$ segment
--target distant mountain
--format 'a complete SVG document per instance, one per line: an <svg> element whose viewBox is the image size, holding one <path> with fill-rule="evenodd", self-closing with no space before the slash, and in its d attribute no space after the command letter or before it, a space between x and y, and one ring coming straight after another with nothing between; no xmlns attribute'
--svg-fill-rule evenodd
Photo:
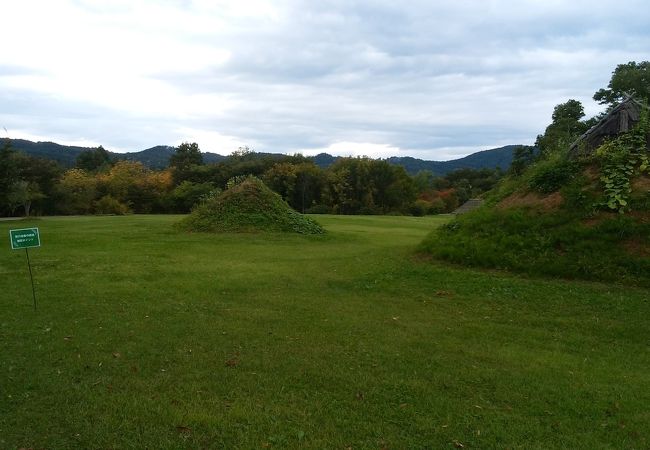
<svg viewBox="0 0 650 450"><path fill-rule="evenodd" d="M169 163L169 159L175 152L175 147L169 146L156 146L139 152L121 153L110 153L112 158L119 160L139 161L146 166L155 169L162 169L168 167ZM202 152L204 163L215 163L226 159L226 157L215 153Z"/></svg>
<svg viewBox="0 0 650 450"><path fill-rule="evenodd" d="M11 145L14 150L21 151L32 156L55 160L65 167L73 167L79 154L84 151L96 149L93 147L83 147L62 145L51 142L33 142L28 140L18 139L11 139ZM145 150L137 152L118 153L114 152L108 152L113 159L118 160L124 160L137 161L142 163L146 166L155 169L161 169L168 166L170 156L174 153L176 147L166 146L156 146ZM223 160L227 157L214 153L205 152L203 156L205 163L215 163Z"/></svg>
<svg viewBox="0 0 650 450"><path fill-rule="evenodd" d="M478 169L487 168L494 169L498 167L505 170L510 166L513 156L513 152L517 145L510 145L488 150L480 151L459 159L444 161L429 161L408 157L392 157L387 159L389 163L402 166L412 175L422 170L429 170L436 175L443 175L458 169L468 168L473 169Z"/></svg>
<svg viewBox="0 0 650 450"><path fill-rule="evenodd" d="M65 146L51 142L33 142L28 140L18 139L10 139L12 148L15 150L21 151L32 156L37 157L55 160L65 167L71 167L75 165L75 160L80 153L86 150L90 150L90 148L73 146Z"/></svg>
<svg viewBox="0 0 650 450"><path fill-rule="evenodd" d="M509 167L512 161L513 152L517 145L509 145L503 147L477 152L462 158L448 161L432 161L409 157L391 157L386 159L390 164L399 165L405 168L407 172L413 175L422 170L428 170L438 177L458 169L468 168L475 169L488 168L493 169L499 167L505 170ZM323 168L327 168L336 162L341 157L336 157L325 153L321 153L312 158L317 166Z"/></svg>
<svg viewBox="0 0 650 450"><path fill-rule="evenodd" d="M478 152L459 159L447 161L431 161L408 157L391 157L386 160L391 164L403 166L407 172L413 175L422 170L428 170L438 177L458 169L465 168L479 169L499 167L505 170L510 166L515 145L509 145L502 147ZM35 142L19 139L12 139L11 143L13 148L33 156L51 159L56 161L66 167L74 167L77 156L82 152L95 149L87 147L67 146L49 142ZM170 156L174 153L176 147L166 146L156 146L145 150L137 152L120 153L110 152L111 157L117 160L139 161L148 167L155 169L161 169L168 166ZM310 158L321 168L326 168L332 165L340 158L326 153L322 153ZM204 152L203 156L205 163L215 163L224 160L228 157L214 153ZM275 157L280 158L284 155L269 153L256 153L255 157Z"/></svg>
<svg viewBox="0 0 650 450"><path fill-rule="evenodd" d="M334 164L339 157L336 157L326 153L321 153L311 158L317 166L318 166L322 168L326 168Z"/></svg>

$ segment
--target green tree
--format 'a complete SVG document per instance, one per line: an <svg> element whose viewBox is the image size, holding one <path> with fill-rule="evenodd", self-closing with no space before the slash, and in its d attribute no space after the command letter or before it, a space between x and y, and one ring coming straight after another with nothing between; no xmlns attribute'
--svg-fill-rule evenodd
<svg viewBox="0 0 650 450"><path fill-rule="evenodd" d="M427 190L433 187L435 177L432 171L428 170L419 170L413 179L415 184L415 186L418 192L422 192Z"/></svg>
<svg viewBox="0 0 650 450"><path fill-rule="evenodd" d="M107 172L98 176L99 182L99 188L102 194L109 194L120 202L126 205L137 213L149 213L163 210L162 200L172 188L172 177L169 171L155 172L148 169L140 162L123 160L118 162Z"/></svg>
<svg viewBox="0 0 650 450"><path fill-rule="evenodd" d="M111 165L111 159L109 154L101 145L96 149L83 151L76 157L76 167L90 172L98 171L106 168Z"/></svg>
<svg viewBox="0 0 650 450"><path fill-rule="evenodd" d="M97 197L97 179L89 174L85 170L75 168L69 170L64 173L57 186L58 196L61 200L59 208L60 212L64 214L85 214L91 212L95 198Z"/></svg>
<svg viewBox="0 0 650 450"><path fill-rule="evenodd" d="M180 170L185 170L194 165L203 165L203 157L201 152L197 143L192 143L184 142L177 147L175 153L170 158L170 166Z"/></svg>
<svg viewBox="0 0 650 450"><path fill-rule="evenodd" d="M20 180L13 183L7 196L9 205L13 212L17 207L22 206L24 209L24 214L27 218L30 214L32 202L44 198L45 196L41 191L37 183L24 180Z"/></svg>
<svg viewBox="0 0 650 450"><path fill-rule="evenodd" d="M311 161L298 164L295 167L296 178L294 192L294 196L292 200L292 206L297 210L303 213L309 208L321 202L322 198L322 194L325 184L325 176L323 171Z"/></svg>
<svg viewBox="0 0 650 450"><path fill-rule="evenodd" d="M588 123L581 120L585 115L583 106L580 101L571 99L566 102L555 106L552 116L552 122L546 129L544 135L538 136L536 141L535 146L539 148L541 157L555 152L567 150L570 145L583 133L588 129Z"/></svg>
<svg viewBox="0 0 650 450"><path fill-rule="evenodd" d="M521 145L515 148L513 152L513 159L510 166L509 171L512 175L518 176L522 174L526 167L528 167L534 160L535 153L534 152L534 147Z"/></svg>
<svg viewBox="0 0 650 450"><path fill-rule="evenodd" d="M593 98L601 104L607 104L610 108L616 106L629 95L646 102L650 103L650 61L643 61L639 63L632 61L625 64L619 64L613 72L607 88L601 88L594 94Z"/></svg>
<svg viewBox="0 0 650 450"><path fill-rule="evenodd" d="M284 200L291 204L293 199L296 183L297 176L296 171L296 166L290 163L283 162L285 163L277 163L265 172L262 178L263 182L271 189L280 195L281 195ZM295 209L295 205L292 205Z"/></svg>
<svg viewBox="0 0 650 450"><path fill-rule="evenodd" d="M18 179L18 168L15 157L15 152L11 147L11 141L6 138L0 150L0 216L9 213L10 209L9 200L8 196L13 185Z"/></svg>
<svg viewBox="0 0 650 450"><path fill-rule="evenodd" d="M196 183L189 181L183 181L182 183L175 187L169 196L174 210L175 212L184 213L190 212L193 206L197 204L202 199L214 192L215 192L215 186L211 183L207 182L203 183Z"/></svg>

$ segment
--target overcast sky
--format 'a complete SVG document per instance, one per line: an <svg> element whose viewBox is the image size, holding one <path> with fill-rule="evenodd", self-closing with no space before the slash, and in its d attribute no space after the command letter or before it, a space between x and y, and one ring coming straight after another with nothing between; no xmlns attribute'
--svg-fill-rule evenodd
<svg viewBox="0 0 650 450"><path fill-rule="evenodd" d="M531 144L548 123L554 106L571 98L582 101L589 116L603 109L590 99L597 89L606 86L616 64L650 59L650 8L646 0L511 0L404 1L386 0L172 0L168 1L0 0L0 131L10 137L106 148L115 152L138 151L157 145L177 145L184 141L197 142L202 150L226 154L244 145L264 152L315 154L324 151L337 155L406 156L444 160L507 144Z"/></svg>

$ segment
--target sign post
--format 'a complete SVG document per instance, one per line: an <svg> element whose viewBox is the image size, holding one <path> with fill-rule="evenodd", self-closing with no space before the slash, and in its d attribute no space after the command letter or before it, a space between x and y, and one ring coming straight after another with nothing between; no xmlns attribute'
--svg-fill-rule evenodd
<svg viewBox="0 0 650 450"><path fill-rule="evenodd" d="M9 230L11 246L12 250L25 249L25 251L30 277L34 304L34 308L36 311L36 300L33 276L29 257L28 248L40 247L40 237L38 228L27 228L21 229Z"/></svg>

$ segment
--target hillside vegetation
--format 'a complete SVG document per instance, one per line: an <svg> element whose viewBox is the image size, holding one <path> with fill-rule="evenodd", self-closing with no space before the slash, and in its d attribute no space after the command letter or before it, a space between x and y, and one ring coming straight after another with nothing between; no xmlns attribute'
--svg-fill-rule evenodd
<svg viewBox="0 0 650 450"><path fill-rule="evenodd" d="M538 161L518 176L512 174L487 196L486 205L477 211L464 215L435 231L422 243L421 250L441 259L463 264L519 271L536 274L625 282L650 286L650 183L647 146L648 124L647 112L635 129L606 143L590 156L573 159L562 153L556 153Z"/></svg>
<svg viewBox="0 0 650 450"><path fill-rule="evenodd" d="M555 108L552 122L537 140L538 153L525 149L518 151L508 174L495 189L485 195L486 202L482 208L459 217L431 233L420 245L420 251L433 257L459 264L524 272L529 274L611 281L650 286L650 131L647 94L650 89L636 87L640 101L625 98L625 92L634 91L633 86L619 84L631 64L618 66L608 91L609 114L583 121L584 113L581 103L571 99ZM599 139L593 148L587 148L599 131L628 123L615 117L624 105L633 105L638 117L633 127ZM594 97L601 98L601 90ZM571 145L583 133L582 137Z"/></svg>

